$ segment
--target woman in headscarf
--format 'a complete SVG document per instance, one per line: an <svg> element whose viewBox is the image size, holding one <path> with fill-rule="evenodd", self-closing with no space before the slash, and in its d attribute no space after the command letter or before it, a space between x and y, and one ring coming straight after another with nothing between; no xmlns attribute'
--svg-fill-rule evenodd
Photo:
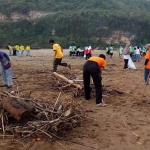
<svg viewBox="0 0 150 150"><path fill-rule="evenodd" d="M7 88L11 88L13 83L12 80L12 71L11 62L9 56L4 52L0 51L0 55L1 69L1 73L3 85L3 87L6 86Z"/></svg>
<svg viewBox="0 0 150 150"><path fill-rule="evenodd" d="M129 46L130 45L125 45L127 46L123 49L123 53L124 63L124 69L128 68L128 61L130 57L129 53L130 55Z"/></svg>

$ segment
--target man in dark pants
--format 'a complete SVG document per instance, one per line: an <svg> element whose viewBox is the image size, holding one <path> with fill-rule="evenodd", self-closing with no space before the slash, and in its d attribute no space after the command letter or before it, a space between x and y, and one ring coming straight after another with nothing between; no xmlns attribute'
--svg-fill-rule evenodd
<svg viewBox="0 0 150 150"><path fill-rule="evenodd" d="M108 105L104 103L102 99L102 86L101 79L102 81L101 75L102 71L106 65L106 63L105 58L106 58L104 54L100 54L99 57L94 56L89 59L88 60L84 65L83 72L84 88L85 94L85 98L86 100L90 100L91 97L90 96L91 89L90 86L90 76L92 76L95 87L96 93L96 104L97 106L101 106L103 107Z"/></svg>
<svg viewBox="0 0 150 150"><path fill-rule="evenodd" d="M56 72L57 70L58 65L64 66L65 67L69 67L67 68L71 69L71 66L66 63L61 63L63 56L63 51L62 47L58 44L55 43L54 40L51 40L50 39L49 44L53 46L54 56L53 68L53 72Z"/></svg>

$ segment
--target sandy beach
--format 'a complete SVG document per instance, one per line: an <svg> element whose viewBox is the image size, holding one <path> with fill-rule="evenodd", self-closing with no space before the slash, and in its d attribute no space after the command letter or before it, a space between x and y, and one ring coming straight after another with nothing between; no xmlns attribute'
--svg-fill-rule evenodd
<svg viewBox="0 0 150 150"><path fill-rule="evenodd" d="M74 99L79 102L87 114L89 119L88 119L86 124L71 131L66 136L76 142L58 140L55 142L50 142L44 138L37 142L34 138L25 139L27 140L13 143L10 138L3 139L0 136L0 150L71 150L140 150L150 150L150 104L150 86L147 86L145 91L144 79L143 75L144 71L144 58L141 58L139 63L135 63L137 70L127 69L123 70L124 60L120 59L117 51L115 51L112 59L107 56L107 65L102 76L105 87L104 96L104 100L109 106L104 108L100 107L97 107L95 103L95 92L92 93L92 98L90 102L85 101L84 96L78 97ZM55 82L51 80L53 75L51 71L53 64L53 51L49 49L39 50L31 50L31 57L23 56L24 57L11 56L13 67L12 65L13 70L14 84L12 89L1 88L1 90L12 91L10 90L16 90L17 85L21 93L27 94L32 91L31 97L32 97L40 101L48 101L55 102L56 99L60 91L50 87L52 87ZM82 70L83 64L87 61L83 58L79 57L75 59L69 57L69 53L68 50L64 50L64 56L63 61L71 64L72 70L59 66L57 72L69 78L75 76L82 80ZM93 55L98 55L101 53L105 54L105 50L95 50ZM66 92L67 97L72 98L72 92ZM65 100L64 95L61 95L60 100ZM8 53L5 49L4 51Z"/></svg>

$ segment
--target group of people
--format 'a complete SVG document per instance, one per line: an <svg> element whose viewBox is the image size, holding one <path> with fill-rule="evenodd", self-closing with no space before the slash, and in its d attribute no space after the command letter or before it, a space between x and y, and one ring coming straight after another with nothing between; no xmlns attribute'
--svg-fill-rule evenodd
<svg viewBox="0 0 150 150"><path fill-rule="evenodd" d="M150 70L150 44L145 45L147 46L143 46L142 50L139 49L139 46L136 47L138 48L134 47L134 51L136 59L136 61L139 61L139 58L142 56L140 55L145 56L145 61L144 66L145 64L144 71L144 76L145 84L147 85L149 84ZM124 69L127 69L128 67L128 65L129 59L133 57L133 54L131 52L131 47L130 45L126 45L126 46L123 50L122 52L124 60Z"/></svg>
<svg viewBox="0 0 150 150"><path fill-rule="evenodd" d="M141 56L142 57L146 55L146 47L144 46L141 47L136 45L135 46L131 45L129 47L129 53L131 58L133 62L139 62ZM123 52L123 48L124 47L120 46L119 51L119 55L120 59Z"/></svg>
<svg viewBox="0 0 150 150"><path fill-rule="evenodd" d="M31 49L29 44L26 44L26 46L22 45L24 44L20 45L16 44L13 48L13 46L11 46L10 42L7 47L9 51L9 56L23 56L24 55L24 51L26 51L26 56L30 56L30 51Z"/></svg>
<svg viewBox="0 0 150 150"><path fill-rule="evenodd" d="M103 54L98 55L100 56L91 56L86 62L83 66L83 79L84 85L85 99L89 101L91 98L90 94L91 92L90 79L90 75L93 79L94 85L95 85L96 101L96 105L99 106L104 107L108 105L103 101L102 94L102 78L101 76L105 66L106 66L106 56ZM3 86L6 86L7 88L11 88L12 84L12 71L11 66L12 64L10 59L8 55L4 52L0 51L0 59L2 71L2 76ZM61 46L58 44L52 39L49 42L49 43L52 47L54 52L53 71L54 72L58 71L57 70L58 65L59 65L70 68L71 70L71 65L64 62L63 64L62 62L63 54L63 50ZM145 84L149 84L148 81L150 74L150 44L147 44L145 48L146 48L145 55L146 53L145 60L145 64L144 76ZM128 60L130 57L130 47L131 46L127 45L126 46L122 51L123 56L124 58L125 64L124 68L126 69L127 67Z"/></svg>
<svg viewBox="0 0 150 150"><path fill-rule="evenodd" d="M91 57L93 52L93 48L90 46L85 46L84 49L80 48L80 46L76 46L75 44L71 44L73 45L69 46L69 56L74 58L80 56L80 57L84 57L86 60L90 58Z"/></svg>
<svg viewBox="0 0 150 150"><path fill-rule="evenodd" d="M87 59L88 59L86 63L84 64L83 71L84 88L85 94L85 98L86 100L90 100L91 99L90 95L91 91L90 82L90 76L92 76L94 84L95 84L96 98L96 105L99 106L104 107L108 105L106 104L105 104L102 98L102 84L101 79L102 81L101 75L103 70L106 65L106 58L104 54L100 54L99 56L91 56L91 55L86 58ZM70 65L66 63L62 63L63 54L63 50L59 44L55 43L53 39L49 41L49 44L52 45L54 53L53 71L54 72L58 71L57 70L58 65L64 66L65 67L69 67L67 68L71 69L71 65ZM91 46L85 48L85 52L87 49L87 51L92 49ZM90 53L85 53L88 54Z"/></svg>

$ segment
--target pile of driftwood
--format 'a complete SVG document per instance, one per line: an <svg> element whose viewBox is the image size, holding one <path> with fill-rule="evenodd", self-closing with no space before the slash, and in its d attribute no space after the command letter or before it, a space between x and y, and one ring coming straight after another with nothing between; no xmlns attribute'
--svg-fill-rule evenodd
<svg viewBox="0 0 150 150"><path fill-rule="evenodd" d="M86 115L79 103L73 100L67 100L64 102L60 102L59 97L60 99L61 91L59 94L57 99L54 104L50 102L44 103L39 103L35 100L31 98L22 97L18 97L15 93L14 91L13 91L9 93L7 92L2 92L1 95L1 99L0 103L1 111L0 117L1 119L0 128L0 132L1 132L0 136L4 138L9 136L13 138L14 139L20 139L35 136L33 137L41 136L45 136L50 138L61 137L66 134L67 131L76 127L80 126L85 122L86 116Z"/></svg>

